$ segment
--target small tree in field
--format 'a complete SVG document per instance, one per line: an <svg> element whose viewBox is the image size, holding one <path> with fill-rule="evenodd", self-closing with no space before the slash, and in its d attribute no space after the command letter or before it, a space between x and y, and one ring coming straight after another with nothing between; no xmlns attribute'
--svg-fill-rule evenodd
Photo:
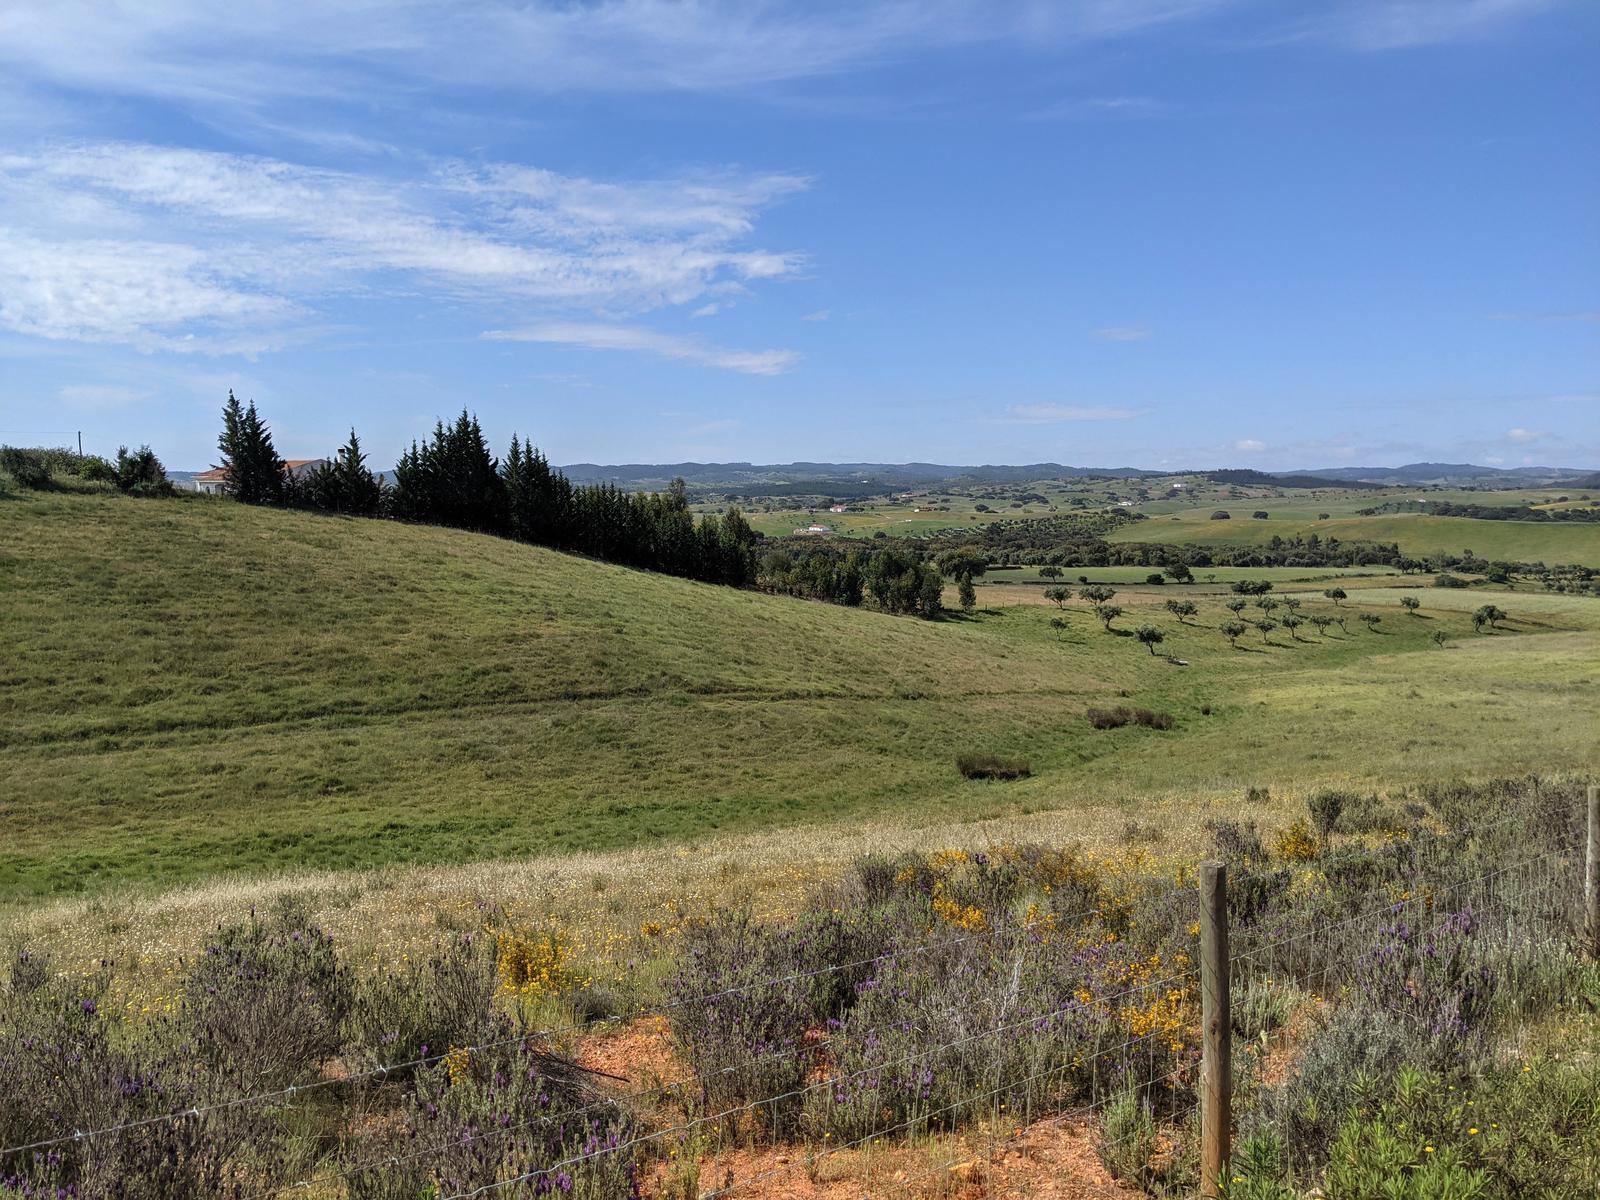
<svg viewBox="0 0 1600 1200"><path fill-rule="evenodd" d="M1493 604L1485 604L1478 609L1474 615L1475 624L1477 624L1477 617L1481 615L1484 621L1492 628L1497 628L1498 622L1505 619L1508 614Z"/></svg>
<svg viewBox="0 0 1600 1200"><path fill-rule="evenodd" d="M1303 624L1303 619L1299 617L1291 612L1285 615L1282 619L1282 624L1284 628L1289 629L1292 640L1299 640L1296 632L1297 628Z"/></svg>
<svg viewBox="0 0 1600 1200"><path fill-rule="evenodd" d="M1312 795L1307 801L1308 811L1320 841L1326 847L1333 831L1343 811L1345 800L1345 794L1334 789L1325 789Z"/></svg>
<svg viewBox="0 0 1600 1200"><path fill-rule="evenodd" d="M1136 635L1139 642L1147 646L1151 655L1154 656L1156 652L1155 648L1164 641L1164 632L1159 628L1149 625L1143 625L1138 628Z"/></svg>
<svg viewBox="0 0 1600 1200"><path fill-rule="evenodd" d="M1284 608L1291 612L1295 612L1302 607L1302 601L1295 597L1285 597L1280 601Z"/></svg>
<svg viewBox="0 0 1600 1200"><path fill-rule="evenodd" d="M1447 634L1441 630L1437 630L1430 636L1435 645L1443 649L1447 640Z"/></svg>
<svg viewBox="0 0 1600 1200"><path fill-rule="evenodd" d="M970 614L975 611L977 599L972 577L970 573L963 573L960 578L958 589L959 602L963 612Z"/></svg>
<svg viewBox="0 0 1600 1200"><path fill-rule="evenodd" d="M1278 607L1278 601L1270 596L1262 595L1256 599L1255 604L1264 613L1269 614Z"/></svg>
<svg viewBox="0 0 1600 1200"><path fill-rule="evenodd" d="M1347 598L1347 592L1341 587L1335 587L1324 590L1323 595L1334 602L1336 606Z"/></svg>
<svg viewBox="0 0 1600 1200"><path fill-rule="evenodd" d="M1371 613L1361 613L1359 619L1366 624L1371 632L1376 632L1376 626L1382 621L1379 615Z"/></svg>
<svg viewBox="0 0 1600 1200"><path fill-rule="evenodd" d="M1311 622L1316 626L1320 636L1326 636L1327 627L1334 622L1331 617L1321 614L1315 614L1310 617Z"/></svg>
<svg viewBox="0 0 1600 1200"><path fill-rule="evenodd" d="M1268 642L1271 631L1277 627L1277 623L1269 619L1261 619L1253 622L1255 628L1261 633L1264 642Z"/></svg>
<svg viewBox="0 0 1600 1200"><path fill-rule="evenodd" d="M1063 573L1060 567L1052 565L1047 565L1039 568L1039 574L1041 578L1048 579L1056 579L1061 577Z"/></svg>
<svg viewBox="0 0 1600 1200"><path fill-rule="evenodd" d="M1044 597L1057 605L1058 609L1063 609L1065 604L1071 597L1071 590L1062 586L1053 586L1044 591Z"/></svg>
<svg viewBox="0 0 1600 1200"><path fill-rule="evenodd" d="M1096 615L1102 620L1106 629L1110 632L1112 622L1123 614L1123 609L1119 606L1108 604L1100 604L1095 606Z"/></svg>
<svg viewBox="0 0 1600 1200"><path fill-rule="evenodd" d="M1235 598L1226 601L1224 607L1228 610L1236 615L1242 613L1248 602L1242 598Z"/></svg>
<svg viewBox="0 0 1600 1200"><path fill-rule="evenodd" d="M1186 623L1187 618L1196 615L1198 611L1196 604L1192 601L1186 600L1168 600L1165 605L1166 609L1178 618L1181 623Z"/></svg>
<svg viewBox="0 0 1600 1200"><path fill-rule="evenodd" d="M1095 607L1108 603L1116 594L1116 590L1103 585L1093 584L1079 588L1078 597Z"/></svg>
<svg viewBox="0 0 1600 1200"><path fill-rule="evenodd" d="M1411 596L1401 597L1400 602L1403 608L1407 610L1411 615L1415 615L1420 608L1420 601L1416 598Z"/></svg>
<svg viewBox="0 0 1600 1200"><path fill-rule="evenodd" d="M980 552L970 548L949 551L939 556L936 563L940 571L945 575L958 580L962 576L981 577L988 569L988 559Z"/></svg>
<svg viewBox="0 0 1600 1200"><path fill-rule="evenodd" d="M167 476L164 466L149 445L141 445L137 450L130 453L126 446L119 447L112 480L122 492L142 496L170 496L174 490Z"/></svg>
<svg viewBox="0 0 1600 1200"><path fill-rule="evenodd" d="M1245 633L1247 627L1242 621L1230 621L1225 623L1220 627L1220 631L1227 637L1231 645L1236 645L1238 637Z"/></svg>
<svg viewBox="0 0 1600 1200"><path fill-rule="evenodd" d="M1056 633L1058 640L1060 640L1063 633L1068 627L1068 622L1062 617L1058 616L1050 619L1050 626Z"/></svg>
<svg viewBox="0 0 1600 1200"><path fill-rule="evenodd" d="M1348 633L1347 620L1347 616L1341 615L1335 618L1336 622L1340 627L1342 632Z"/></svg>

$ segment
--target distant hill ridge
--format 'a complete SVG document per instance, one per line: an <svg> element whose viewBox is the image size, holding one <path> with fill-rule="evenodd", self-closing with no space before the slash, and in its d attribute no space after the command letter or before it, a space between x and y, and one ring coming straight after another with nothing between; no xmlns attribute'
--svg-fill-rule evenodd
<svg viewBox="0 0 1600 1200"><path fill-rule="evenodd" d="M952 465L918 462L896 464L860 462L832 463L799 461L784 464L724 463L612 464L578 463L560 467L573 482L612 482L620 485L668 481L679 476L694 486L816 482L820 485L836 481L870 481L911 487L936 484L966 478L998 482L1026 482L1054 478L1138 478L1162 473L1133 467L1075 467L1052 462L1020 465Z"/></svg>
<svg viewBox="0 0 1600 1200"><path fill-rule="evenodd" d="M1024 483L1052 479L1135 479L1197 474L1221 482L1297 488L1364 485L1380 486L1475 485L1498 487L1540 487L1600 488L1600 473L1591 469L1530 466L1506 468L1464 463L1419 462L1400 466L1348 466L1268 472L1244 468L1155 470L1135 467L1072 466L1056 463L962 465L921 462L897 463L798 461L780 464L687 461L678 463L568 464L559 468L575 483L611 482L623 488L659 490L679 476L696 489L759 490L764 494L867 494L862 485L875 484L883 490L977 483ZM187 479L193 472L171 471L173 479ZM381 473L392 483L392 470Z"/></svg>
<svg viewBox="0 0 1600 1200"><path fill-rule="evenodd" d="M1396 467L1343 467L1310 469L1302 473L1342 481L1359 481L1392 484L1465 483L1488 483L1500 486L1538 486L1548 483L1570 483L1574 486L1597 486L1576 482L1584 477L1595 479L1596 475L1585 469L1532 466L1505 468L1472 464L1420 462Z"/></svg>

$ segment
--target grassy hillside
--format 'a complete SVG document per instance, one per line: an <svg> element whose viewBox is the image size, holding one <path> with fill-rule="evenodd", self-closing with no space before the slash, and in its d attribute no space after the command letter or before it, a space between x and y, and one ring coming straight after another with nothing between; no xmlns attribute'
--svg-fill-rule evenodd
<svg viewBox="0 0 1600 1200"><path fill-rule="evenodd" d="M1362 602L1385 613L1382 632L1249 636L1232 650L1216 630L1220 599L1197 589L1198 625L1179 625L1160 607L1179 590L1150 588L1123 594L1127 629L1153 619L1192 667L1176 668L1078 610L1058 636L1030 588L985 587L979 615L935 624L688 583L459 532L252 509L216 500L145 502L104 495L33 494L0 502L0 631L10 652L0 663L0 757L4 778L0 897L94 889L110 882L171 883L224 871L446 862L707 836L852 817L956 820L1014 811L1147 802L1178 795L1197 805L1255 782L1277 785L1584 765L1588 756L1600 608L1583 599L1501 597L1517 621L1495 637L1473 638L1468 620L1426 595L1425 617L1402 617L1394 589L1376 588ZM1090 730L1084 708L1124 698L1175 713L1175 732ZM1030 758L1035 777L1009 786L965 782L952 767L963 749ZM1461 639L1459 650L1439 651L1427 638L1438 627Z"/></svg>
<svg viewBox="0 0 1600 1200"><path fill-rule="evenodd" d="M1441 552L1460 554L1468 548L1483 559L1600 565L1600 523L1547 524L1405 514L1338 517L1319 521L1311 510L1273 510L1265 503L1248 501L1231 505L1232 520L1210 521L1210 509L1192 509L1123 527L1110 535L1110 540L1177 543L1206 543L1232 546L1268 544L1274 535L1290 538L1297 534L1399 544L1401 552L1418 557ZM1268 520L1251 520L1249 513L1257 507L1274 513Z"/></svg>

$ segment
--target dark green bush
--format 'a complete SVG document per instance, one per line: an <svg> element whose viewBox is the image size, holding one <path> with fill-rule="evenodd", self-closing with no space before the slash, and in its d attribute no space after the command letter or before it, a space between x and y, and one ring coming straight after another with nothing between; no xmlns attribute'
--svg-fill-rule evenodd
<svg viewBox="0 0 1600 1200"><path fill-rule="evenodd" d="M1031 776L1031 766L1026 760L1012 760L993 755L963 754L956 757L956 768L963 777L970 779L1014 780Z"/></svg>
<svg viewBox="0 0 1600 1200"><path fill-rule="evenodd" d="M5 446L0 448L0 471L8 475L17 486L32 490L46 489L51 483L51 472L49 464L42 451Z"/></svg>
<svg viewBox="0 0 1600 1200"><path fill-rule="evenodd" d="M1118 706L1111 709L1092 707L1087 710L1088 721L1095 729L1112 729L1130 725L1167 731L1175 726L1175 718L1169 713L1142 708Z"/></svg>
<svg viewBox="0 0 1600 1200"><path fill-rule="evenodd" d="M168 478L163 464L148 445L143 445L131 454L125 446L119 447L113 472L115 485L124 493L141 496L167 496L173 494L173 488Z"/></svg>

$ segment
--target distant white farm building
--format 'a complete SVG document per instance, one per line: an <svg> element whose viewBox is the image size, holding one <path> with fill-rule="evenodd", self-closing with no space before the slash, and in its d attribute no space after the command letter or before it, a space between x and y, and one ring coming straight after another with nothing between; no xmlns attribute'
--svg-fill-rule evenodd
<svg viewBox="0 0 1600 1200"><path fill-rule="evenodd" d="M796 529L794 532L798 534L807 534L816 535L832 533L833 531L831 526L823 524L814 523L802 529Z"/></svg>
<svg viewBox="0 0 1600 1200"><path fill-rule="evenodd" d="M227 468L214 468L207 471L195 474L189 482L195 491L207 494L222 494L226 491L229 475ZM286 475L298 479L325 465L331 465L329 460L325 458L285 460L284 470Z"/></svg>
<svg viewBox="0 0 1600 1200"><path fill-rule="evenodd" d="M838 504L830 506L829 511L832 513L844 513L846 510L846 506L842 504Z"/></svg>

